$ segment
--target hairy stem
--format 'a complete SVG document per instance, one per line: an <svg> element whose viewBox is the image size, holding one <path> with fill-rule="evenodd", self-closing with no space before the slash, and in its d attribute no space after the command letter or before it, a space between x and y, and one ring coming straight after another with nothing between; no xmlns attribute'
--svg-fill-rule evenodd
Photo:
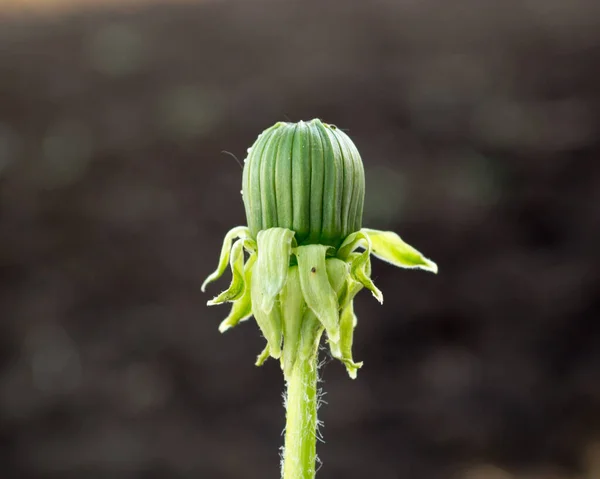
<svg viewBox="0 0 600 479"><path fill-rule="evenodd" d="M283 479L311 479L315 478L317 410L317 358L315 354L309 359L298 358L287 379L286 418L286 424L284 458L282 473Z"/></svg>

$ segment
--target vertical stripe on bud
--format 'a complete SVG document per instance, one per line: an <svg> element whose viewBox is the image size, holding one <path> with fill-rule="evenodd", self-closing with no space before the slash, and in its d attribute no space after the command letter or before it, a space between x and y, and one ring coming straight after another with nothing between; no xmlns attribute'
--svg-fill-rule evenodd
<svg viewBox="0 0 600 479"><path fill-rule="evenodd" d="M278 128L278 124L266 130L261 134L253 145L248 149L248 153L243 170L242 194L246 212L248 226L251 232L252 237L256 239L258 231L256 227L262 224L262 214L260 186L260 169L261 159L267 143L273 131Z"/></svg>
<svg viewBox="0 0 600 479"><path fill-rule="evenodd" d="M290 179L291 187L288 191L292 198L293 204L293 217L288 217L291 221L290 229L296 232L297 241L310 235L310 216L311 212L310 197L307 193L311 191L311 153L310 149L311 139L311 135L306 132L310 129L305 122L299 122L295 131L295 137L290 156L292 165L292 174Z"/></svg>
<svg viewBox="0 0 600 479"><path fill-rule="evenodd" d="M353 170L353 177L355 182L353 188L353 194L351 198L351 205L348 214L352 222L348 225L347 232L349 234L360 230L362 226L363 207L365 194L365 184L364 180L365 176L363 163L358 150L355 145L345 133L338 129L336 132L341 141L340 142L347 149L347 155L343 156L352 164Z"/></svg>
<svg viewBox="0 0 600 479"><path fill-rule="evenodd" d="M323 216L323 210L322 206L325 193L324 190L323 159L326 141L320 132L316 121L309 122L310 134L310 167L311 171L310 192L310 196L308 200L310 205L310 228L308 236L305 242L308 244L320 242L322 220Z"/></svg>
<svg viewBox="0 0 600 479"><path fill-rule="evenodd" d="M260 163L260 173L259 177L262 219L263 230L278 226L276 192L276 168L279 161L280 144L285 138L285 127L276 130L269 138L263 151Z"/></svg>

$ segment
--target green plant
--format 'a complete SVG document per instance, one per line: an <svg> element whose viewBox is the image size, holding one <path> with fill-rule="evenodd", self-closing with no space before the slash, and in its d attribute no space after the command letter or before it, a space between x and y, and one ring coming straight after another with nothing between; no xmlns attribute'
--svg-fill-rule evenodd
<svg viewBox="0 0 600 479"><path fill-rule="evenodd" d="M242 191L248 225L234 228L226 235L217 270L206 279L202 287L222 276L229 263L233 277L229 288L207 304L233 303L230 313L218 328L222 333L253 315L267 343L255 364L260 365L269 357L279 360L287 383L285 443L281 475L286 479L310 479L315 477L317 410L317 370L319 345L324 331L332 355L344 364L350 377L354 379L361 364L352 358L352 346L356 317L353 310L353 299L362 288L367 288L381 303L384 297L371 279L371 254L401 268L418 268L437 273L437 266L394 233L362 228L362 217L365 188L363 164L355 145L345 133L333 126L316 119L309 122L278 123L264 131L249 150L244 166Z"/></svg>

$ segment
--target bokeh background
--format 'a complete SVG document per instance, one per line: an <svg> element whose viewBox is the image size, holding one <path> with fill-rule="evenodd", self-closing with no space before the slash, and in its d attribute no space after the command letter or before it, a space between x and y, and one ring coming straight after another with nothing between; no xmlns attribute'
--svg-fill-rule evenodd
<svg viewBox="0 0 600 479"><path fill-rule="evenodd" d="M221 337L216 328L228 308L207 308L198 285L215 266L223 236L230 227L244 223L239 162L260 131L277 121L321 118L346 130L360 148L367 172L366 226L395 230L440 265L440 275L398 270L374 261L374 276L386 299L383 308L365 292L359 297L355 357L366 362L355 382L324 353L323 386L327 393L321 413L325 443L319 445L320 478L485 479L600 479L600 4L595 0L376 0L369 2L321 0L228 0L178 3L4 0L0 5L0 471L1 479L97 479L277 478L284 417L281 372L272 360L259 370L252 365L264 342L251 321Z"/></svg>

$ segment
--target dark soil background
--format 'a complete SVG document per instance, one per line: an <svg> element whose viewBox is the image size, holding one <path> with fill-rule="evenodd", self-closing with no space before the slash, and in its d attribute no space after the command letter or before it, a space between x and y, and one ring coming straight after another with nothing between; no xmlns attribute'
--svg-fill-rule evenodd
<svg viewBox="0 0 600 479"><path fill-rule="evenodd" d="M327 404L321 408L326 443L319 445L320 478L485 479L599 479L600 471L600 3L590 0L477 1L221 1L184 6L160 5L113 10L98 8L42 15L0 16L0 478L130 479L277 478L284 417L281 372L273 360L260 369L252 366L264 343L252 321L222 336L216 328L228 309L204 306L228 279L201 295L199 285L216 264L223 236L233 225L244 224L240 162L259 132L277 121L321 118L346 130L361 150L367 173L366 226L396 231L440 265L440 275L398 270L374 261L374 275L386 298L383 308L365 292L359 297L355 357L366 362L356 381L348 379L342 365L326 358L322 373Z"/></svg>

